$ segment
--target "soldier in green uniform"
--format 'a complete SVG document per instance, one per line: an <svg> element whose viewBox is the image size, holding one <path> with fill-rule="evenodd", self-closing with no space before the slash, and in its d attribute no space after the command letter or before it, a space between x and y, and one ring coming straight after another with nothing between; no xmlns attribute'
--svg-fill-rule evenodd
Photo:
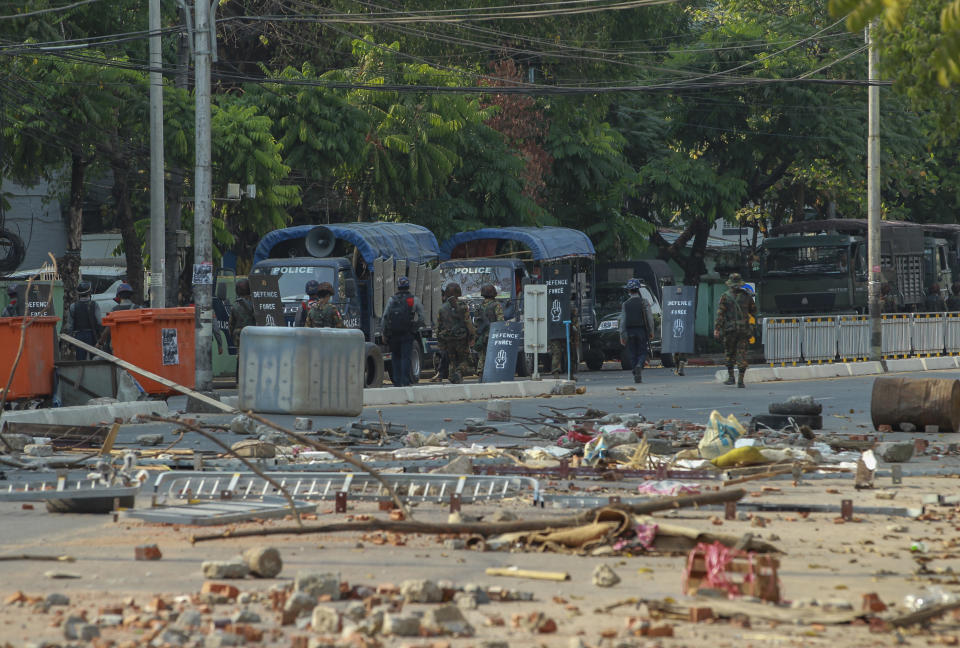
<svg viewBox="0 0 960 648"><path fill-rule="evenodd" d="M739 367L739 376L736 383L739 388L745 388L744 376L748 367L747 348L753 333L757 312L756 305L750 293L746 290L740 274L732 272L727 281L728 291L722 295L717 308L714 337L723 340L728 376L724 384L730 385L734 384L734 366Z"/></svg>
<svg viewBox="0 0 960 648"><path fill-rule="evenodd" d="M311 302L309 310L306 317L305 326L313 328L344 328L342 317L338 310L330 301L334 288L329 282L320 282L317 295L317 299Z"/></svg>
<svg viewBox="0 0 960 648"><path fill-rule="evenodd" d="M449 285L446 291L447 299L440 309L438 315L437 338L441 350L446 353L448 360L449 374L451 383L461 383L463 379L463 374L472 373L469 351L475 340L476 334L467 306L459 302L459 298L462 292L459 284L454 283Z"/></svg>
<svg viewBox="0 0 960 648"><path fill-rule="evenodd" d="M230 312L229 319L229 329L230 337L234 346L239 347L241 331L247 326L251 326L255 325L254 307L250 293L250 287L248 279L239 279L235 286L237 298Z"/></svg>
<svg viewBox="0 0 960 648"><path fill-rule="evenodd" d="M894 313L898 312L897 302L895 297L892 293L891 287L889 283L884 283L881 285L880 304L881 313Z"/></svg>
<svg viewBox="0 0 960 648"><path fill-rule="evenodd" d="M477 340L475 348L479 355L477 372L482 380L489 337L489 331L491 324L504 319L502 305L496 299L497 290L493 284L486 284L481 289L480 293L484 300L480 308L480 315L477 330Z"/></svg>
<svg viewBox="0 0 960 648"><path fill-rule="evenodd" d="M580 326L578 310L575 302L571 301L570 314L570 352L573 360L570 364L570 375L572 379L576 380L576 373L579 362ZM550 340L548 344L548 349L551 356L551 366L554 379L559 379L563 359L566 355L566 337L560 339Z"/></svg>

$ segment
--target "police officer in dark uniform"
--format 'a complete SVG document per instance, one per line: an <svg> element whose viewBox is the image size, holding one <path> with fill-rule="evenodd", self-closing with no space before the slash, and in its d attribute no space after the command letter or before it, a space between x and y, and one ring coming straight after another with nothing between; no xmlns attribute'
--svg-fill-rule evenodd
<svg viewBox="0 0 960 648"><path fill-rule="evenodd" d="M619 326L621 343L626 347L624 351L630 359L635 383L641 383L643 367L647 357L649 341L654 337L654 322L650 305L646 301L640 294L641 283L639 279L630 279L626 286L629 296L627 300L623 303L619 320Z"/></svg>
<svg viewBox="0 0 960 648"><path fill-rule="evenodd" d="M242 330L248 326L252 326L256 324L254 305L252 301L250 285L247 279L243 278L236 281L236 291L237 297L230 311L228 327L231 341L233 346L239 347L241 334Z"/></svg>
<svg viewBox="0 0 960 648"><path fill-rule="evenodd" d="M91 299L92 286L88 281L80 281L77 287L78 300L70 305L65 318L63 329L65 333L89 345L95 345L103 333L104 329L98 304ZM88 360L88 351L77 348L75 352L77 360Z"/></svg>

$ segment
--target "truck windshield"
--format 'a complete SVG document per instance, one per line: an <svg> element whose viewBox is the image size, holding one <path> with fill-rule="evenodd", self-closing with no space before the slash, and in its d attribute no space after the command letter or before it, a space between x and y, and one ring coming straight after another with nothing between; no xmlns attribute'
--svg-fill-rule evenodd
<svg viewBox="0 0 960 648"><path fill-rule="evenodd" d="M782 276L800 274L847 273L849 265L848 247L843 246L812 246L806 247L768 249L766 256L766 275Z"/></svg>
<svg viewBox="0 0 960 648"><path fill-rule="evenodd" d="M493 284L497 291L497 298L512 298L513 268L501 266L464 266L442 265L439 268L442 280L442 287L454 281L460 285L463 298L481 298L480 289L487 283Z"/></svg>
<svg viewBox="0 0 960 648"><path fill-rule="evenodd" d="M282 300L299 300L306 299L305 284L312 279L321 282L328 282L337 287L335 272L333 268L312 266L276 266L262 269L264 273L278 276L279 289Z"/></svg>

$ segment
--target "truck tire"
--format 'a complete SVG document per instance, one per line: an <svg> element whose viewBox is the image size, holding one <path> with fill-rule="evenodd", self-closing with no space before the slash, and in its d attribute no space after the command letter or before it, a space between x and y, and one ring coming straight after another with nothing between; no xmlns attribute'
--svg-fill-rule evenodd
<svg viewBox="0 0 960 648"><path fill-rule="evenodd" d="M822 415L790 415L769 414L765 415L756 415L752 419L749 427L751 431L756 431L760 424L775 430L783 429L789 425L789 419L793 418L795 423L799 426L806 425L814 430L819 430L823 428Z"/></svg>
<svg viewBox="0 0 960 648"><path fill-rule="evenodd" d="M769 405L768 410L770 414L795 416L797 415L814 416L822 414L822 404L817 402L794 402L784 401L786 402L773 403Z"/></svg>
<svg viewBox="0 0 960 648"><path fill-rule="evenodd" d="M411 366L411 384L417 384L420 379L422 368L423 353L419 346L419 341L415 340L412 349L410 362Z"/></svg>
<svg viewBox="0 0 960 648"><path fill-rule="evenodd" d="M592 371L598 371L602 370L605 358L603 352L597 349L589 348L584 353L584 361L588 369Z"/></svg>
<svg viewBox="0 0 960 648"><path fill-rule="evenodd" d="M374 388L383 386L384 374L384 366L383 355L380 347L372 343L367 343L365 351L364 376L364 386L367 388Z"/></svg>

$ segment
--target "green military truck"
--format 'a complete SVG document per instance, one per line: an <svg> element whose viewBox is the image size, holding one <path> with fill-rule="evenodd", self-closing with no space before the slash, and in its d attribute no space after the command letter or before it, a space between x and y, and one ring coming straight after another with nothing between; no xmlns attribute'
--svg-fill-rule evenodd
<svg viewBox="0 0 960 648"><path fill-rule="evenodd" d="M840 313L868 313L867 221L862 219L831 219L793 223L775 228L761 246L759 274L756 279L760 316L779 316ZM890 285L900 311L912 311L922 308L927 289L934 283L946 292L957 273L957 237L943 231L945 226L931 226L895 221L884 221L881 226L881 270L884 281Z"/></svg>

